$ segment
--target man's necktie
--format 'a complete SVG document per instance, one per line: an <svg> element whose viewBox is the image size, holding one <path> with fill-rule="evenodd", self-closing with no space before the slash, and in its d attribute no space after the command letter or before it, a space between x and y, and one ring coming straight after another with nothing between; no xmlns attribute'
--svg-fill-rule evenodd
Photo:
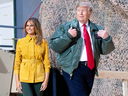
<svg viewBox="0 0 128 96"><path fill-rule="evenodd" d="M91 45L91 41L88 33L86 29L86 25L84 23L83 26L84 27L83 30L84 39L86 47L87 57L88 67L92 70L94 67L94 61L92 49Z"/></svg>

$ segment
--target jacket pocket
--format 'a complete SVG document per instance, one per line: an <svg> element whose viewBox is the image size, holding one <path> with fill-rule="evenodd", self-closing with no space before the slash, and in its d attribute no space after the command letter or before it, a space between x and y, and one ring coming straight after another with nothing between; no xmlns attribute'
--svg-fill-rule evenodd
<svg viewBox="0 0 128 96"><path fill-rule="evenodd" d="M58 65L65 67L66 67L70 66L69 62L70 64L72 56L73 55L71 49L70 48L66 50L62 53L61 54L57 54L57 61Z"/></svg>
<svg viewBox="0 0 128 96"><path fill-rule="evenodd" d="M21 63L20 68L20 79L23 80L28 80L29 72L29 66L27 64L23 63Z"/></svg>
<svg viewBox="0 0 128 96"><path fill-rule="evenodd" d="M41 64L37 64L36 75L36 79L38 80L42 80L40 81L44 80L44 73L45 75L43 63L39 63Z"/></svg>

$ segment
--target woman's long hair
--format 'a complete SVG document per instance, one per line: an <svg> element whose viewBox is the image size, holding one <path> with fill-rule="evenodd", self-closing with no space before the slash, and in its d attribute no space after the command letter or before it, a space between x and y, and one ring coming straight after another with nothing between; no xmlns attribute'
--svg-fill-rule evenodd
<svg viewBox="0 0 128 96"><path fill-rule="evenodd" d="M37 39L35 43L37 44L35 45L39 44L37 45L41 45L41 44L43 41L42 42L43 36L41 25L37 18L31 17L33 18L29 18L25 23L25 27L24 28L26 35L28 34L26 30L27 23L28 21L32 21L34 24L35 34Z"/></svg>

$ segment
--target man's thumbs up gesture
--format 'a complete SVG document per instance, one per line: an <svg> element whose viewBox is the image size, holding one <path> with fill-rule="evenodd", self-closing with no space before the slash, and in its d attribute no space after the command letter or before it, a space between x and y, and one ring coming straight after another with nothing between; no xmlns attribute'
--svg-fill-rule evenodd
<svg viewBox="0 0 128 96"><path fill-rule="evenodd" d="M76 29L72 29L72 25L68 31L73 37L76 37L77 35L77 30Z"/></svg>
<svg viewBox="0 0 128 96"><path fill-rule="evenodd" d="M97 34L99 34L97 35L104 39L108 37L109 35L107 31L107 27L105 30L99 30Z"/></svg>

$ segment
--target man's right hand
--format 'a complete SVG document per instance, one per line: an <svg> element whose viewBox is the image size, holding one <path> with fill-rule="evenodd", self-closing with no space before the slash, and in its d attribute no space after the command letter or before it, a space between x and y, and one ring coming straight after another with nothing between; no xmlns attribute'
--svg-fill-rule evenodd
<svg viewBox="0 0 128 96"><path fill-rule="evenodd" d="M77 35L77 30L76 29L72 29L72 25L68 31L73 37L76 37Z"/></svg>

